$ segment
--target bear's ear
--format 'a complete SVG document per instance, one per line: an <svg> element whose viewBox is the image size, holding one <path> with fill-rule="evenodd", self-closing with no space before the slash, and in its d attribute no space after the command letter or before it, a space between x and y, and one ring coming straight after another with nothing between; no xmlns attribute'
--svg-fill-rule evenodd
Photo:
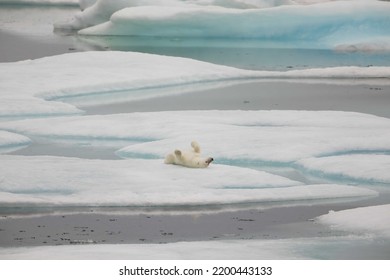
<svg viewBox="0 0 390 280"><path fill-rule="evenodd" d="M176 156L180 157L182 154L180 150L175 150L175 152L174 152Z"/></svg>

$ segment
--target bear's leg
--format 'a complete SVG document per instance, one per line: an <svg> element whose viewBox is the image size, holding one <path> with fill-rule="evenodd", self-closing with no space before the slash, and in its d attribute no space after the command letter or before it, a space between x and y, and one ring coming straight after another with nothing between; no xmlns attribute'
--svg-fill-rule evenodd
<svg viewBox="0 0 390 280"><path fill-rule="evenodd" d="M200 153L200 148L199 144L195 141L194 141L190 143L192 144L191 145L194 150L195 153Z"/></svg>

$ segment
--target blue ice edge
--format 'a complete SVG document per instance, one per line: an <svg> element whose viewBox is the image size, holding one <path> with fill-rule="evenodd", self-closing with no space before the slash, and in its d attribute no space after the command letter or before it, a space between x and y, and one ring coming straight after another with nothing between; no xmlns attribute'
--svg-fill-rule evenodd
<svg viewBox="0 0 390 280"><path fill-rule="evenodd" d="M85 113L84 111L78 108L79 112L73 112L65 113L67 112L60 113L56 112L48 113L32 113L10 114L1 114L0 112L0 121L14 121L28 119L35 119L46 118L59 117L80 116L84 115Z"/></svg>
<svg viewBox="0 0 390 280"><path fill-rule="evenodd" d="M52 95L48 93L41 94L40 97L47 101L58 101L72 104L72 101L93 99L98 97L109 100L115 99L119 97L132 96L147 98L152 98L156 96L152 95L148 95L148 92L166 91L173 90L184 87L192 88L198 86L215 86L225 82L243 82L263 79L268 77L260 77L255 74L248 74L243 76L235 76L223 78L216 78L207 80L203 80L184 82L151 85L135 86L124 86L123 88L102 90L95 89L92 91L81 91L65 92L62 94ZM195 91L196 89L190 90ZM273 76L269 77L273 78Z"/></svg>
<svg viewBox="0 0 390 280"><path fill-rule="evenodd" d="M30 139L23 142L15 143L10 144L0 145L0 154L3 154L15 151L28 147L32 143L32 139L31 141Z"/></svg>
<svg viewBox="0 0 390 280"><path fill-rule="evenodd" d="M119 157L125 159L131 158L142 159L162 159L162 157L155 154L149 153L143 153L131 152L127 152L121 149L114 152Z"/></svg>
<svg viewBox="0 0 390 280"><path fill-rule="evenodd" d="M88 146L92 146L113 147L116 149L120 147L126 146L134 144L144 143L156 141L161 140L157 138L145 137L132 137L98 136L100 135L94 136L72 135L51 135L29 134L27 135L35 141L42 142L63 143L83 147ZM119 156L125 158L125 157Z"/></svg>

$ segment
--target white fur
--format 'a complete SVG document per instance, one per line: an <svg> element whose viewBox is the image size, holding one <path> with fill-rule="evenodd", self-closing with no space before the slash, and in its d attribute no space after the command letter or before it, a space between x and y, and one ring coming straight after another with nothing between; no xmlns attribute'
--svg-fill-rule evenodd
<svg viewBox="0 0 390 280"><path fill-rule="evenodd" d="M165 159L165 163L167 164L171 164L180 165L192 168L205 168L209 166L209 165L213 160L214 159L210 157L206 158L202 158L200 154L200 147L198 143L194 141L191 144L192 150L186 151L176 150L172 153L168 154Z"/></svg>

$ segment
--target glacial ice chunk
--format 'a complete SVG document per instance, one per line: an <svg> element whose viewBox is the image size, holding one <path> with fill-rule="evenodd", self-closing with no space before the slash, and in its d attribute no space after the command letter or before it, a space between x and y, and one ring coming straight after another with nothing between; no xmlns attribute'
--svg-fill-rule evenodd
<svg viewBox="0 0 390 280"><path fill-rule="evenodd" d="M333 48L343 44L358 44L362 42L375 42L389 37L390 23L389 19L390 9L390 3L378 1L337 1L311 5L285 5L277 7L262 9L238 9L215 6L186 5L166 6L140 6L121 9L112 14L109 21L78 31L83 35L117 35L171 37L176 38L185 37L252 39L269 40L281 43L284 47L325 48Z"/></svg>

